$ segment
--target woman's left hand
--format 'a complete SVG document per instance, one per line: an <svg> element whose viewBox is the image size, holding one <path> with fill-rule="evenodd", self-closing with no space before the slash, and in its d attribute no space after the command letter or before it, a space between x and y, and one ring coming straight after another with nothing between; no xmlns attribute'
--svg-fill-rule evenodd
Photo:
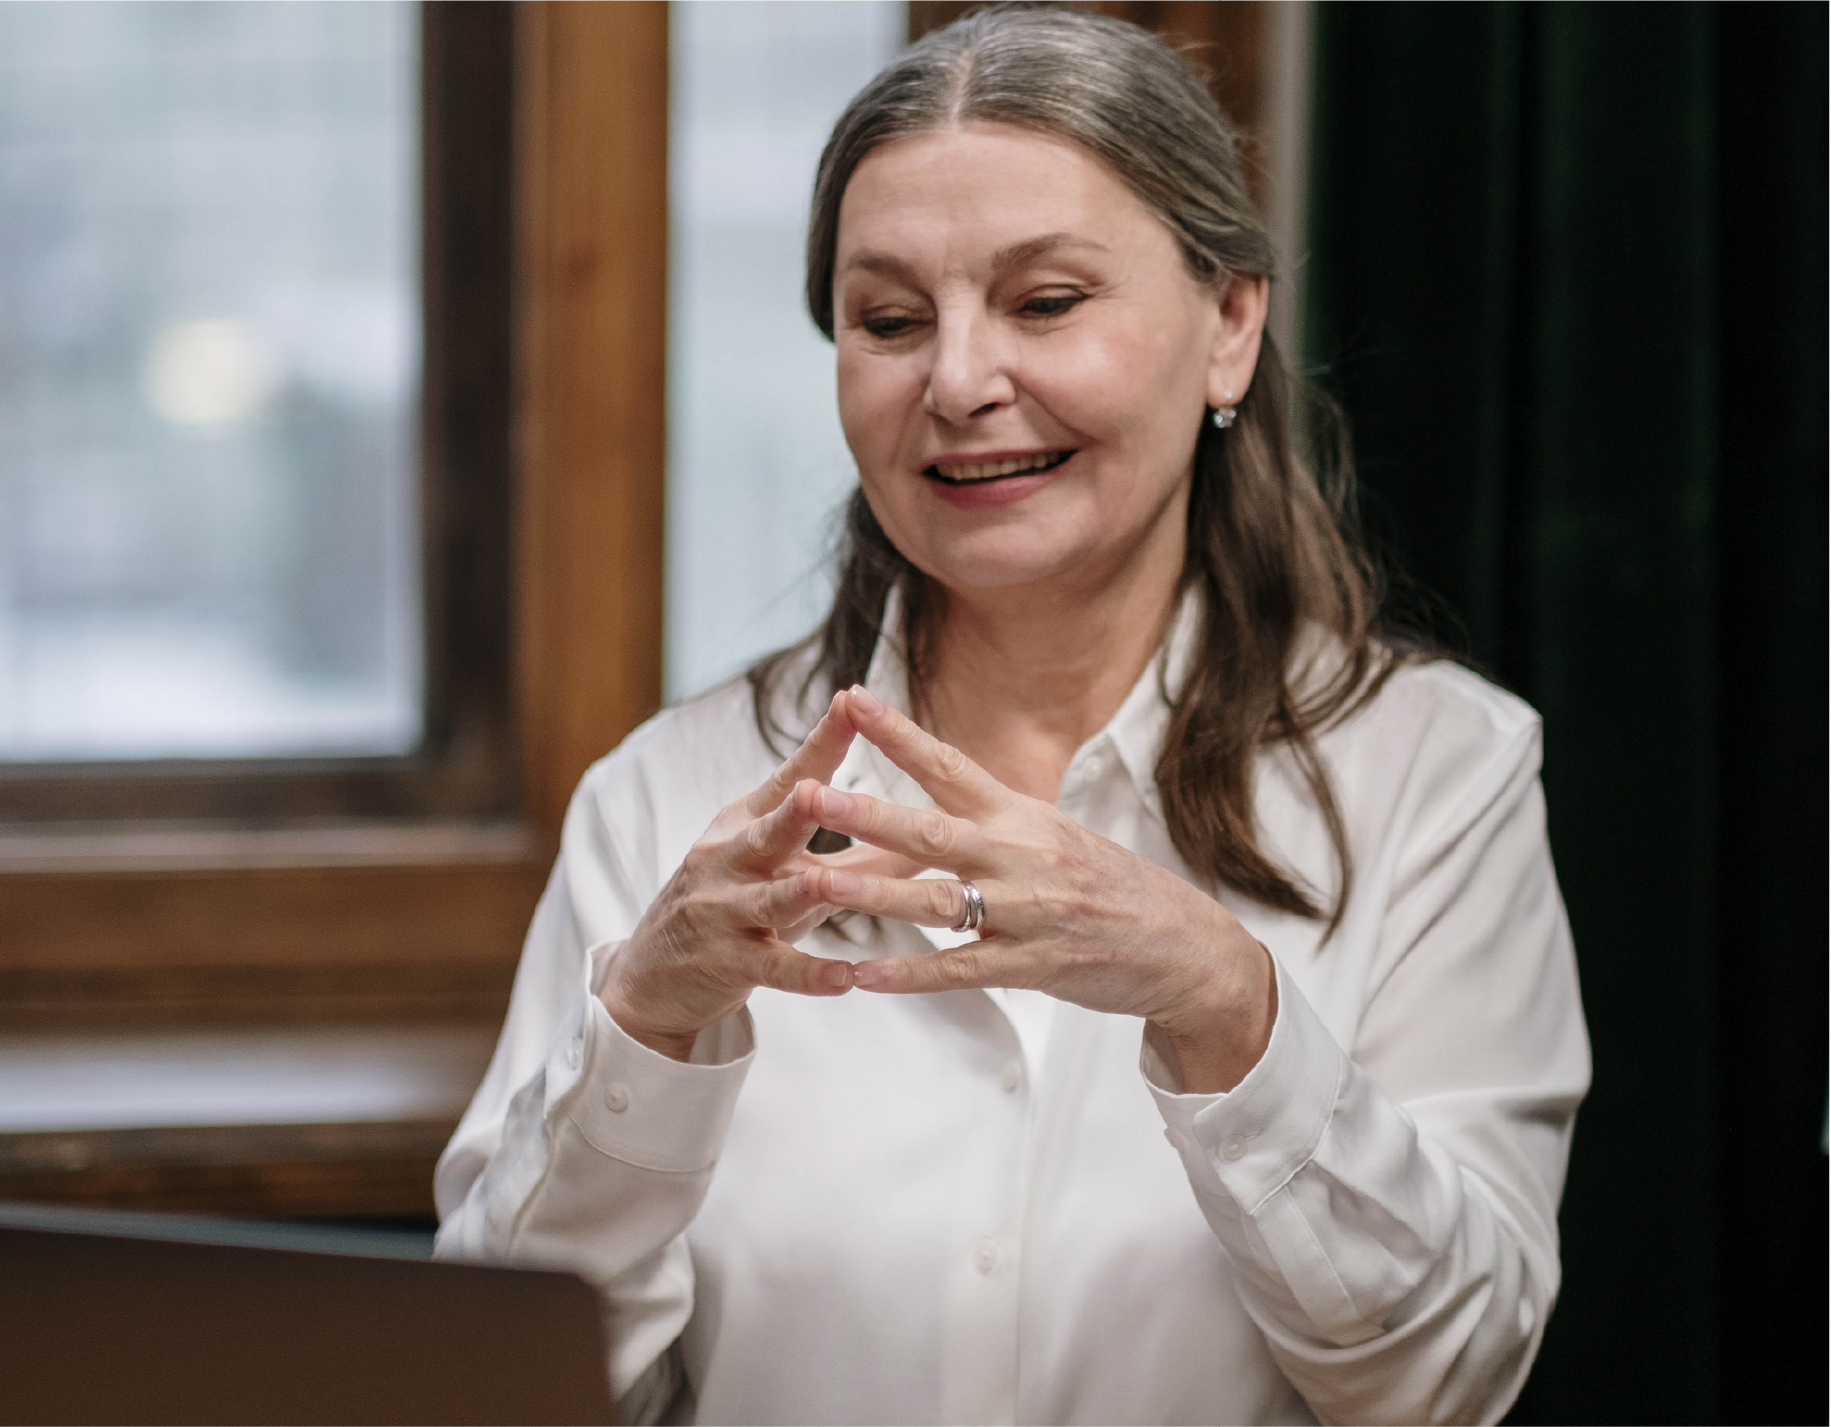
<svg viewBox="0 0 1831 1427"><path fill-rule="evenodd" d="M1139 1016L1181 1069L1186 1089L1200 1094L1229 1090L1256 1064L1268 1043L1277 1003L1271 956L1224 907L1167 869L1087 831L1052 805L1019 794L864 690L856 687L846 695L855 728L927 791L937 808L917 811L806 780L794 792L800 810L823 826L892 855L881 864L908 871L934 867L975 883L986 905L980 940L945 952L861 962L855 969L855 986L866 991L904 993L992 987L1032 987L1096 1011ZM854 855L852 866L826 865L806 874L812 894L832 906L926 926L955 926L965 918L960 881L868 873Z"/></svg>

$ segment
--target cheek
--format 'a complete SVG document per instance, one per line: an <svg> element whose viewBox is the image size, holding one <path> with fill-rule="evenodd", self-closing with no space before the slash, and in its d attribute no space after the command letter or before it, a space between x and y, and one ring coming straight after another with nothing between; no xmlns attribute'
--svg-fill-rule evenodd
<svg viewBox="0 0 1831 1427"><path fill-rule="evenodd" d="M1205 373L1199 355L1181 323L1112 322L1080 335L1083 339L1037 353L1028 376L1029 386L1044 405L1086 437L1122 448L1128 455L1141 456L1187 424L1178 419L1184 408L1199 413L1205 389Z"/></svg>
<svg viewBox="0 0 1831 1427"><path fill-rule="evenodd" d="M910 364L880 354L847 351L843 345L839 351L836 371L839 414L846 440L862 475L866 476L894 462L896 450L909 428L911 415L919 409L921 389L909 370Z"/></svg>

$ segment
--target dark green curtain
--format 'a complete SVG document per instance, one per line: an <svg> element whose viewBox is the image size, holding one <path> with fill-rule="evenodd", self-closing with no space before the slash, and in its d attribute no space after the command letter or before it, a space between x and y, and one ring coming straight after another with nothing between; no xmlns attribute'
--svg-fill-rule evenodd
<svg viewBox="0 0 1831 1427"><path fill-rule="evenodd" d="M1595 1088L1579 1120L1563 1216L1565 1289L1515 1420L1552 1422L1826 1421L1826 1338L1827 684L1826 6L1320 5L1303 355L1351 416L1370 529L1435 600L1437 629L1543 713L1552 840L1576 938L1596 1062Z"/></svg>

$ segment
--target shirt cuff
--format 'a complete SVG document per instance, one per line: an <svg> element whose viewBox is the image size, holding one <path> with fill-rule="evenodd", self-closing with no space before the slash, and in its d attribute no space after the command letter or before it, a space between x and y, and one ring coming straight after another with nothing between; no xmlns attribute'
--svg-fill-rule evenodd
<svg viewBox="0 0 1831 1427"><path fill-rule="evenodd" d="M703 1030L697 1040L689 1063L678 1062L638 1042L616 1024L592 988L601 980L603 962L616 947L597 948L586 960L586 973L576 1008L549 1053L546 1070L547 1114L569 1117L593 1149L625 1163L661 1172L694 1173L709 1169L718 1157L741 1089L755 1055L754 1025L747 1008Z"/></svg>
<svg viewBox="0 0 1831 1427"><path fill-rule="evenodd" d="M1139 1067L1166 1123L1166 1134L1195 1180L1217 1184L1250 1214L1311 1160L1333 1115L1349 1059L1275 958L1278 1008L1269 1042L1259 1061L1232 1091L1209 1095L1181 1093L1181 1079L1146 1041Z"/></svg>

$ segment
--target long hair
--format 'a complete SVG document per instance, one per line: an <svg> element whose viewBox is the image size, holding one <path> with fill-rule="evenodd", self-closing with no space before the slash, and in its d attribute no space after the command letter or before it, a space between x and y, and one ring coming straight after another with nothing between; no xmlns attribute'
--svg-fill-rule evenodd
<svg viewBox="0 0 1831 1427"><path fill-rule="evenodd" d="M1289 372L1269 333L1231 429L1203 423L1194 456L1183 587L1198 586L1203 612L1199 637L1172 706L1155 776L1171 841L1191 870L1274 909L1337 924L1352 884L1352 852L1338 801L1315 746L1319 733L1372 698L1401 657L1381 634L1379 575L1358 537L1346 437L1339 411ZM892 139L978 120L1024 127L1073 142L1105 163L1170 231L1196 280L1215 288L1236 276L1275 276L1274 245L1246 190L1234 133L1192 65L1165 41L1128 23L1084 11L1010 5L972 13L910 47L865 87L840 116L818 166L807 243L806 303L817 326L832 339L834 266L840 200L851 175L868 152ZM936 602L924 576L889 541L860 489L850 497L837 553L838 584L831 612L807 642L764 659L749 672L758 727L773 744L785 734L772 711L791 668L805 670L796 698L862 681L880 635L888 593L901 593L903 649L913 693L919 695L928 668ZM1260 849L1253 805L1253 769L1261 749L1286 746L1313 798L1339 861L1339 885L1332 907ZM1301 457L1292 427L1293 405L1301 397L1314 409L1319 464Z"/></svg>

